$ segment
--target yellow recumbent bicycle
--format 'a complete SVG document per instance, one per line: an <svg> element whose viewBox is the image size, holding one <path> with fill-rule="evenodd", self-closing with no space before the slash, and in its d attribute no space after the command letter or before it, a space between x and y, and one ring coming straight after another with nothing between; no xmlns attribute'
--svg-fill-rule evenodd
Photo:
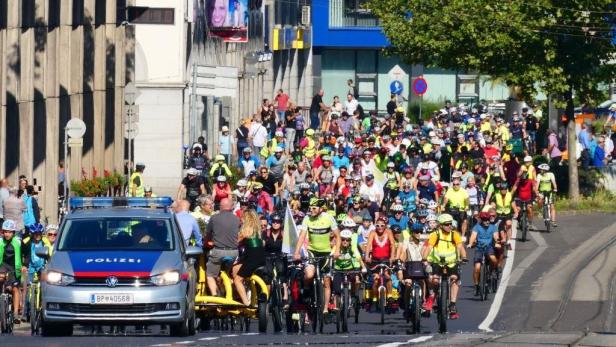
<svg viewBox="0 0 616 347"><path fill-rule="evenodd" d="M232 281L230 274L235 257L222 257L219 287L223 296L215 296L209 295L206 280L206 255L201 255L199 259L197 291L195 301L196 316L200 319L201 330L208 330L213 327L223 330L234 330L238 326L239 330L248 332L251 319L258 319L258 332L265 333L267 329L269 292L264 280L259 276L260 268L248 278L245 279L246 291L250 301L250 305L246 306L240 301L235 299Z"/></svg>

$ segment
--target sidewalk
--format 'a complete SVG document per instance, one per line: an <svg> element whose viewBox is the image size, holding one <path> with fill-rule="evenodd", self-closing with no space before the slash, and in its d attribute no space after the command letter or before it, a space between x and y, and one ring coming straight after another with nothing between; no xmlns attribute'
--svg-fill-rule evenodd
<svg viewBox="0 0 616 347"><path fill-rule="evenodd" d="M586 334L582 332L552 333L516 333L497 332L483 334L479 333L475 334L471 333L440 336L435 336L435 339L421 344L412 344L416 346L480 346L484 347L519 346L577 346L581 347L592 346L616 346L616 334L610 333L590 333Z"/></svg>

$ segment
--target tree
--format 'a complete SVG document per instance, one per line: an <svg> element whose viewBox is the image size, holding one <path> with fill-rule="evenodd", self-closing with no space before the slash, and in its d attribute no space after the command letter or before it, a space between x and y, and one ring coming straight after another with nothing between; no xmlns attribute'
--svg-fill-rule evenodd
<svg viewBox="0 0 616 347"><path fill-rule="evenodd" d="M516 86L521 97L530 101L540 90L547 95L560 95L568 117L568 150L571 158L575 158L576 144L575 126L573 112L573 92L581 102L594 103L600 94L601 85L612 81L616 75L616 65L607 63L615 57L616 50L613 44L616 6L612 0L508 0L371 0L367 5L380 19L384 33L391 42L390 52L400 56L406 63L456 70L470 71L504 79L509 87ZM576 201L579 197L577 160L569 160L569 197Z"/></svg>

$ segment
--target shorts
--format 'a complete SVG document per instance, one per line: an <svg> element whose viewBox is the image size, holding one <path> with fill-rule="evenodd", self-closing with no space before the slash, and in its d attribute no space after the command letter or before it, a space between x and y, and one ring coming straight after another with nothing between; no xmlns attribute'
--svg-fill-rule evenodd
<svg viewBox="0 0 616 347"><path fill-rule="evenodd" d="M547 195L548 204L553 204L554 202L554 195L552 191L543 192L539 191L539 193L543 195L545 197L540 201L545 201Z"/></svg>
<svg viewBox="0 0 616 347"><path fill-rule="evenodd" d="M275 255L268 255L265 260L265 267L266 271L263 279L269 284L273 279L273 271L275 267L277 275L280 282L283 283L287 281L287 268L288 262L286 258L279 257L275 257Z"/></svg>
<svg viewBox="0 0 616 347"><path fill-rule="evenodd" d="M461 278L459 270L459 266L457 264L453 266L448 266L448 274L451 275L455 275L458 277L458 281ZM439 265L434 263L430 263L430 264L432 268L432 274L440 276L441 275L443 271L443 267Z"/></svg>
<svg viewBox="0 0 616 347"><path fill-rule="evenodd" d="M310 251L310 258L315 257L315 258L326 257L321 259L317 263L319 264L314 264L319 267L321 273L327 273L330 271L331 263L329 262L329 258L326 258L332 254L329 252L322 252Z"/></svg>
<svg viewBox="0 0 616 347"><path fill-rule="evenodd" d="M206 273L208 277L216 277L219 275L221 267L221 261L223 257L231 257L238 258L238 250L230 250L213 248L210 252L206 266Z"/></svg>
<svg viewBox="0 0 616 347"><path fill-rule="evenodd" d="M342 285L344 278L344 273L340 272L335 272L333 275L333 285L332 289L335 294L340 294L342 290ZM352 283L356 282L355 281L355 275L351 275L350 277L349 275L349 281ZM350 269L352 270L347 270L350 271L359 272L359 269ZM337 270L340 271L345 271L343 270Z"/></svg>
<svg viewBox="0 0 616 347"><path fill-rule="evenodd" d="M474 263L481 263L487 256L491 256L495 255L495 252L494 247L490 246L489 247L477 248L475 249L474 254Z"/></svg>
<svg viewBox="0 0 616 347"><path fill-rule="evenodd" d="M14 268L7 266L4 265L0 266L0 273L6 273L6 277L5 280L6 286L14 287L18 287L21 283L17 276L16 272Z"/></svg>

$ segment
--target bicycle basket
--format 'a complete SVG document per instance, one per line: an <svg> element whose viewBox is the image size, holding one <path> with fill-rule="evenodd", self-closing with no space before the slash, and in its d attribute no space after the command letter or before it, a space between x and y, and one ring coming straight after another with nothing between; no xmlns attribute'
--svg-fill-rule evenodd
<svg viewBox="0 0 616 347"><path fill-rule="evenodd" d="M420 261L410 261L412 262L407 262L405 265L405 270L404 275L405 279L424 278L426 277L426 273L424 264Z"/></svg>

